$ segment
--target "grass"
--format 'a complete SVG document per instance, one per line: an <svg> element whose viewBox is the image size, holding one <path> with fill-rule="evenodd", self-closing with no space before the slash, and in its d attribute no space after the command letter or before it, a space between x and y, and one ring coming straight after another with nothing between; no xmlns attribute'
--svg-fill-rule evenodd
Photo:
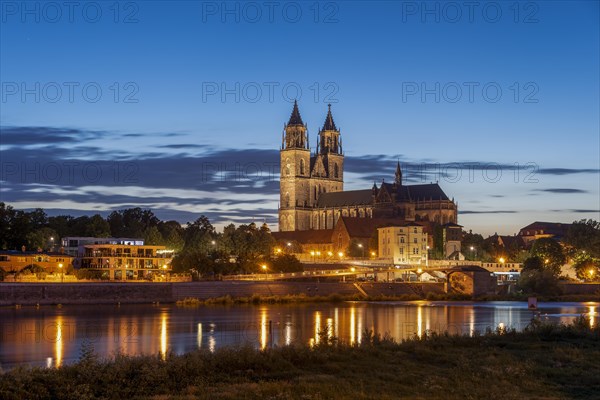
<svg viewBox="0 0 600 400"><path fill-rule="evenodd" d="M365 332L362 343L355 345L340 343L325 332L320 335L320 344L313 347L294 345L258 351L250 347L224 348L214 352L198 351L179 356L170 354L164 361L159 355L133 357L118 355L108 360L100 360L88 346L83 349L81 360L76 364L55 369L20 367L0 375L0 398L8 400L27 399L226 399L474 399L598 399L600 395L600 328L589 328L589 321L582 317L570 325L548 325L534 322L523 332L505 331L487 332L473 337L431 334L398 343L388 337Z"/></svg>

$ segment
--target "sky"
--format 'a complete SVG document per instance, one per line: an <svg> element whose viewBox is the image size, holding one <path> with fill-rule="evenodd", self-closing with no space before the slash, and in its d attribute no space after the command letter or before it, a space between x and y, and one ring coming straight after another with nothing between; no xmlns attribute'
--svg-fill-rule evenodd
<svg viewBox="0 0 600 400"><path fill-rule="evenodd" d="M184 223L205 214L217 225L266 221L276 230L279 186L279 150L283 125L289 118L295 98L308 129L313 150L329 104L342 135L345 154L345 189L365 189L384 179L392 180L397 159L401 162L407 184L437 182L458 204L460 225L483 234L512 234L533 221L570 222L585 218L600 219L600 10L598 1L493 2L331 1L216 2L136 1L25 2L0 0L0 200L20 209L43 207L50 215L107 213L129 207L151 208L161 219L175 219Z"/></svg>

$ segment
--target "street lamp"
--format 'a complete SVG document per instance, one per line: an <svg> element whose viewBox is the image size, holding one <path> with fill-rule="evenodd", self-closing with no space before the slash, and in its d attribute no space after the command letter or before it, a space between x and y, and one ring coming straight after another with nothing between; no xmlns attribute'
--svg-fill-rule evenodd
<svg viewBox="0 0 600 400"><path fill-rule="evenodd" d="M590 276L590 281L593 280L594 273L595 273L594 269L591 269L588 271Z"/></svg>
<svg viewBox="0 0 600 400"><path fill-rule="evenodd" d="M310 254L312 257L313 264L315 261L315 251L311 251Z"/></svg>
<svg viewBox="0 0 600 400"><path fill-rule="evenodd" d="M338 252L338 255L340 259L344 257L344 253L342 252Z"/></svg>
<svg viewBox="0 0 600 400"><path fill-rule="evenodd" d="M500 257L499 260L500 263L503 264L505 263L505 259L502 257Z"/></svg>
<svg viewBox="0 0 600 400"><path fill-rule="evenodd" d="M265 264L261 265L261 267L265 273L265 280L269 279L268 278L267 270L267 266L268 265Z"/></svg>
<svg viewBox="0 0 600 400"><path fill-rule="evenodd" d="M362 251L362 258L365 258L364 247L362 243L359 243L358 246Z"/></svg>
<svg viewBox="0 0 600 400"><path fill-rule="evenodd" d="M49 251L54 251L54 237L50 237L51 245L51 250Z"/></svg>
<svg viewBox="0 0 600 400"><path fill-rule="evenodd" d="M62 268L63 268L63 264L61 263L58 264L61 274L61 283L65 282L64 281L64 274Z"/></svg>

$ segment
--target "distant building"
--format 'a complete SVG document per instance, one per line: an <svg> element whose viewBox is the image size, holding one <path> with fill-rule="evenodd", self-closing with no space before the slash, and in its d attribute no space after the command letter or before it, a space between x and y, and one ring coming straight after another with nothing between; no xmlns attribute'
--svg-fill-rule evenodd
<svg viewBox="0 0 600 400"><path fill-rule="evenodd" d="M52 273L56 272L59 273L72 267L73 263L73 256L61 253L54 252L10 251L1 250L0 253L0 269L9 273L17 273L29 267L39 267L43 268L45 272Z"/></svg>
<svg viewBox="0 0 600 400"><path fill-rule="evenodd" d="M73 256L78 256L78 251L80 246L91 244L112 244L135 245L144 245L144 239L138 238L107 238L85 237L64 237L61 241L63 249L65 253Z"/></svg>
<svg viewBox="0 0 600 400"><path fill-rule="evenodd" d="M384 259L391 260L393 264L427 265L428 256L427 245L427 235L420 224L411 222L392 226L378 228L379 252L379 258Z"/></svg>
<svg viewBox="0 0 600 400"><path fill-rule="evenodd" d="M437 183L412 185L408 185L404 182L400 163L397 164L393 183L374 184L371 189L343 191L344 157L341 134L333 119L330 106L323 126L318 133L317 144L314 154L309 147L308 129L301 117L296 101L289 120L284 126L280 156L281 169L279 217L279 232L334 229L342 217L359 218L366 220L373 218L401 219L408 221L428 221L439 225L457 221L457 204L447 196Z"/></svg>
<svg viewBox="0 0 600 400"><path fill-rule="evenodd" d="M444 248L444 254L445 258L449 259L464 260L464 256L461 252L462 234L462 226L452 222L442 225L442 232Z"/></svg>
<svg viewBox="0 0 600 400"><path fill-rule="evenodd" d="M522 228L519 232L518 236L520 236L526 244L541 238L552 238L560 242L565 236L572 224L545 222L537 221Z"/></svg>
<svg viewBox="0 0 600 400"><path fill-rule="evenodd" d="M78 267L82 269L102 271L109 280L137 280L148 279L146 280L166 279L171 270L171 263L174 253L172 250L168 250L165 246L155 246L120 244L90 244L81 246L78 258Z"/></svg>

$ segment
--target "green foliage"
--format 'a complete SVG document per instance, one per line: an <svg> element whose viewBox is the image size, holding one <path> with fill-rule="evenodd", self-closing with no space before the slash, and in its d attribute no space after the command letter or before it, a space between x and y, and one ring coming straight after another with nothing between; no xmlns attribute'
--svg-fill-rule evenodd
<svg viewBox="0 0 600 400"><path fill-rule="evenodd" d="M553 270L544 268L540 270L536 269L523 270L520 275L517 285L517 290L519 290L526 294L549 295L560 295L562 291L558 283L558 278Z"/></svg>
<svg viewBox="0 0 600 400"><path fill-rule="evenodd" d="M526 259L523 264L523 271L540 271L544 270L544 262L541 258L537 256L533 256Z"/></svg>
<svg viewBox="0 0 600 400"><path fill-rule="evenodd" d="M294 255L288 254L283 254L270 259L267 263L269 267L272 272L285 273L298 272L303 271L303 266L301 262Z"/></svg>
<svg viewBox="0 0 600 400"><path fill-rule="evenodd" d="M544 261L545 268L551 270L556 276L560 275L560 270L563 264L567 261L562 248L558 242L551 238L542 238L535 240L531 249L531 255L539 258Z"/></svg>
<svg viewBox="0 0 600 400"><path fill-rule="evenodd" d="M581 253L575 257L573 266L576 272L577 278L587 281L596 281L600 279L600 259L595 258L591 256L587 253Z"/></svg>
<svg viewBox="0 0 600 400"><path fill-rule="evenodd" d="M600 258L600 222L591 219L587 220L584 219L574 222L569 229L564 239L564 243L580 251L584 251L593 258Z"/></svg>

